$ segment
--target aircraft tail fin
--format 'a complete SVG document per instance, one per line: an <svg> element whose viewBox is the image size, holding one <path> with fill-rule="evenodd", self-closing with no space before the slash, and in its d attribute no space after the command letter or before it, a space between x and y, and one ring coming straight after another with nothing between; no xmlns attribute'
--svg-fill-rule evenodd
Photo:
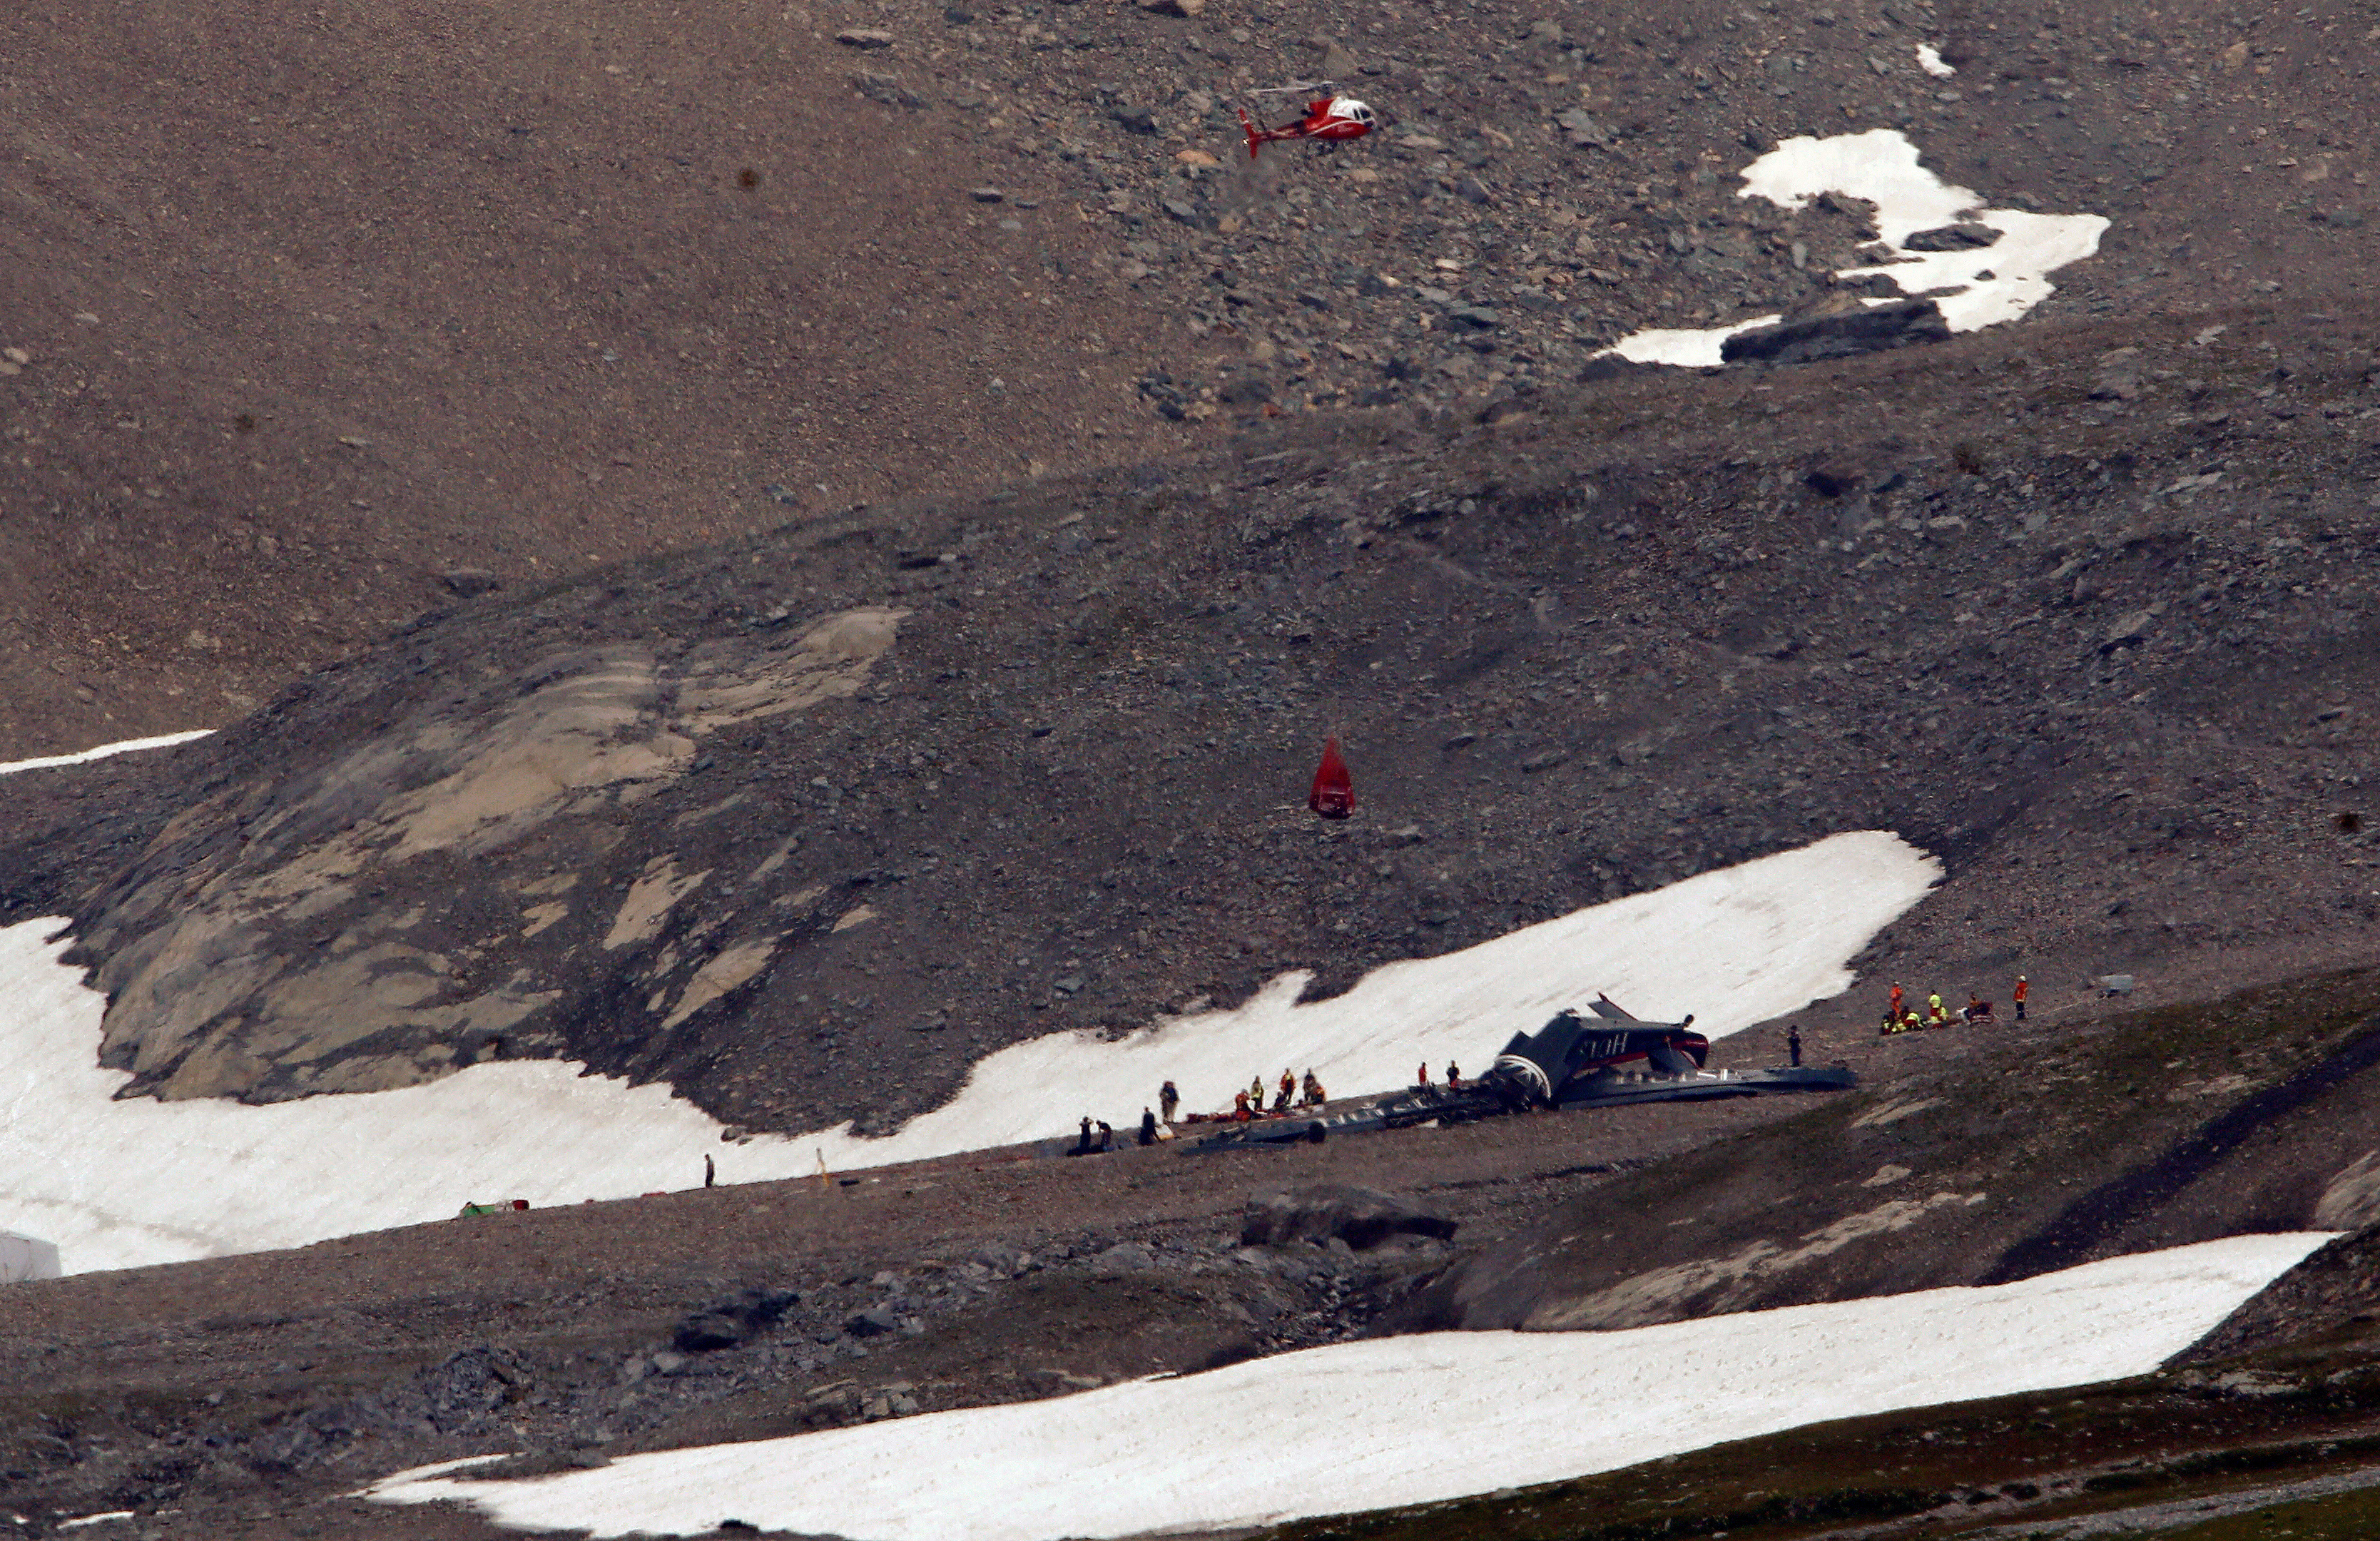
<svg viewBox="0 0 2380 1541"><path fill-rule="evenodd" d="M1258 129L1243 108L1238 111L1246 137L1249 153L1252 160L1257 157L1263 141Z"/></svg>

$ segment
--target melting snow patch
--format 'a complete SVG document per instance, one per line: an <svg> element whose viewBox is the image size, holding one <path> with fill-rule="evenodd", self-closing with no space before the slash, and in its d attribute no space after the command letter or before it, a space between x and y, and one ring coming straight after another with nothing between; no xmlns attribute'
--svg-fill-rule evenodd
<svg viewBox="0 0 2380 1541"><path fill-rule="evenodd" d="M0 775L75 765L126 753L174 746L208 735L215 730L200 729L167 734L113 743L69 754L0 763Z"/></svg>
<svg viewBox="0 0 2380 1541"><path fill-rule="evenodd" d="M1979 209L1979 194L1945 183L1920 165L1917 149L1897 130L1876 130L1859 135L1790 139L1745 169L1743 196L1758 196L1796 210L1822 191L1832 190L1876 202L1880 237L1895 253L1891 263L1846 270L1839 276L1888 275L1908 295L1961 285L1965 292L1940 298L1940 309L1952 331L1970 331L2018 318L2054 291L2043 274L2094 254L2109 221L2097 215L2045 215L2010 209ZM1905 247L1909 236L1969 219L2000 233L1999 239L1986 249L1912 253Z"/></svg>
<svg viewBox="0 0 2380 1541"><path fill-rule="evenodd" d="M1193 1377L1150 1379L1049 1401L934 1414L800 1437L626 1456L603 1468L519 1481L395 1474L361 1495L389 1503L465 1500L499 1524L525 1529L679 1535L707 1533L730 1513L759 1528L881 1541L1033 1541L1245 1526L1433 1501L1576 1476L1826 1420L2116 1378L2151 1371L2328 1237L2298 1233L2240 1237L2096 1263L2008 1285L1786 1308L1605 1333L1445 1333L1338 1345L1267 1358Z"/></svg>
<svg viewBox="0 0 2380 1541"><path fill-rule="evenodd" d="M113 1098L129 1074L95 1063L103 1001L56 958L67 945L53 918L0 929L0 1227L53 1242L67 1274L298 1245L334 1236L454 1216L464 1201L526 1197L538 1207L694 1184L705 1153L722 1153L719 1124L662 1086L633 1086L555 1060L482 1064L426 1086L256 1106L214 1099ZM788 1177L801 1167L795 1150L783 1147L748 1161L746 1176Z"/></svg>
<svg viewBox="0 0 2380 1541"><path fill-rule="evenodd" d="M1891 251L1886 263L1839 271L1837 277L1888 276L1905 296L1955 288L1937 299L1952 332L1971 331L2019 318L2055 291L2046 274L2095 254L2109 221L2098 215L2044 215L2019 210L1982 208L1980 194L1945 182L1920 165L1918 150L1898 130L1878 129L1853 135L1790 138L1743 169L1741 197L1759 196L1792 211L1828 190L1876 203L1880 239ZM1698 365L1718 364L1720 345L1733 333L1774 321L1774 317L1707 331L1651 330L1632 334L1607 351L1638 361ZM1987 248L1912 252L1905 242L1917 232L1970 221L1999 233Z"/></svg>
<svg viewBox="0 0 2380 1541"><path fill-rule="evenodd" d="M1780 314L1769 314L1720 329L1648 329L1630 334L1608 351L1634 362L1693 368L1720 367L1725 362L1722 352L1724 341L1739 333L1776 323L1782 319Z"/></svg>
<svg viewBox="0 0 2380 1541"><path fill-rule="evenodd" d="M932 1158L1060 1135L1085 1110L1124 1128L1171 1077L1194 1107L1221 1106L1250 1075L1309 1067L1342 1094L1404 1086L1417 1062L1488 1058L1511 1035L1604 993L1648 1019L1696 1014L1696 1028L1717 1037L1844 989L1853 977L1845 962L1939 880L1939 863L1888 832L1849 833L1544 922L1454 953L1384 965L1333 1000L1300 1004L1308 973L1287 972L1238 1008L1167 1019L1113 1043L1089 1032L1051 1035L988 1056L953 1102L878 1140L837 1130L721 1147L719 1124L662 1086L631 1086L553 1060L478 1064L425 1086L254 1106L216 1099L113 1099L129 1074L95 1064L103 1001L63 964L56 919L0 928L0 989L17 1009L0 1017L0 1227L55 1241L67 1273L273 1248L452 1216L466 1200L528 1199L537 1207L691 1184L710 1152L730 1182L808 1176L822 1159L840 1169Z"/></svg>
<svg viewBox="0 0 2380 1541"><path fill-rule="evenodd" d="M1489 1059L1514 1032L1536 1029L1563 1006L1585 1006L1600 991L1642 1018L1673 1021L1694 1013L1695 1029L1716 1038L1847 989L1854 977L1845 964L1877 930L1915 904L1939 877L1939 863L1894 835L1862 831L1558 917L1450 954L1382 965L1338 998L1300 1004L1308 971L1285 973L1235 1009L1171 1018L1114 1043L1089 1032L1046 1036L986 1057L954 1101L882 1139L861 1140L842 1130L811 1138L840 1166L911 1159L1048 1137L1087 1111L1123 1128L1171 1078L1191 1109L1222 1109L1249 1078L1312 1068L1325 1086L1345 1095L1409 1085L1416 1063ZM1077 1106L1052 1109L1050 1088L1063 1088Z"/></svg>
<svg viewBox="0 0 2380 1541"><path fill-rule="evenodd" d="M1915 54L1919 66L1927 75L1939 79L1952 78L1957 74L1956 68L1945 62L1940 53L1933 45L1922 42L1915 45Z"/></svg>

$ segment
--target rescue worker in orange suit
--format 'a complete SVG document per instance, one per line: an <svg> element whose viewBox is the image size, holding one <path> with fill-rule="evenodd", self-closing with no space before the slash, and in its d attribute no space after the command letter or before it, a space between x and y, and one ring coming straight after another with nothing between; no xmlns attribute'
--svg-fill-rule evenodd
<svg viewBox="0 0 2380 1541"><path fill-rule="evenodd" d="M1234 1119L1246 1122L1251 1116L1248 1093L1244 1090L1235 1092L1234 1097Z"/></svg>
<svg viewBox="0 0 2380 1541"><path fill-rule="evenodd" d="M2026 1021L2029 987L2027 978L2020 974L2013 987L2012 995L2014 1005L2014 1021L2021 1022Z"/></svg>
<svg viewBox="0 0 2380 1541"><path fill-rule="evenodd" d="M1904 993L1901 986L1895 982L1890 989L1888 1001L1891 1013L1897 1020L1900 1015L1902 1011Z"/></svg>
<svg viewBox="0 0 2380 1541"><path fill-rule="evenodd" d="M1325 1100L1324 1089L1310 1067L1305 1074L1302 1086L1304 1105L1313 1107L1322 1106Z"/></svg>
<svg viewBox="0 0 2380 1541"><path fill-rule="evenodd" d="M1296 1089L1296 1082L1293 1072L1285 1067L1277 1084L1277 1093L1273 1107L1276 1111L1285 1110L1290 1107Z"/></svg>

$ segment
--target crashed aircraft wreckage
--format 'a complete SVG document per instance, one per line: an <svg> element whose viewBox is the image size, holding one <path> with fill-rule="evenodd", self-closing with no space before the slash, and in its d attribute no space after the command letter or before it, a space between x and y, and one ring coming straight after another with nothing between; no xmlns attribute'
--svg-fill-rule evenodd
<svg viewBox="0 0 2380 1541"><path fill-rule="evenodd" d="M1688 1025L1640 1022L1605 997L1593 1003L1590 1017L1566 1009L1536 1032L1515 1034L1486 1074L1458 1088L1426 1085L1322 1115L1276 1115L1238 1122L1196 1143L1193 1149L1207 1151L1322 1140L1332 1135L1451 1123L1542 1109L1562 1110L1660 1101L1699 1100L1852 1088L1858 1081L1846 1067L1779 1067L1746 1073L1705 1071L1710 1041Z"/></svg>

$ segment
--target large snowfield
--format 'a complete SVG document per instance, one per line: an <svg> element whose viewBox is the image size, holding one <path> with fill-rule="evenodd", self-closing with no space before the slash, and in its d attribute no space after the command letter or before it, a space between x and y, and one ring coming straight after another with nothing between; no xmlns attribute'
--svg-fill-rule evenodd
<svg viewBox="0 0 2380 1541"><path fill-rule="evenodd" d="M1605 991L1644 1017L1697 1013L1697 1027L1718 1037L1840 991L1852 980L1845 962L1938 879L1938 863L1888 833L1854 832L1554 919L1453 954L1386 965L1335 1000L1297 1005L1306 975L1291 972L1236 1009L1169 1019L1118 1042L1086 1034L1051 1035L989 1056L954 1101L880 1140L836 1131L722 1146L717 1122L660 1085L632 1086L562 1062L504 1062L475 1066L427 1086L250 1107L222 1100L114 1099L128 1074L95 1064L103 1001L57 959L68 944L56 919L0 928L0 1228L55 1243L67 1273L281 1247L454 1215L463 1203L526 1199L538 1207L692 1185L710 1153L724 1182L759 1181L933 1157L1066 1134L1081 1111L1124 1126L1170 1076L1195 1106L1228 1103L1231 1088L1293 1064L1342 1093L1404 1085L1421 1060L1486 1062L1509 1036ZM1075 1105L1052 1108L1050 1087L1067 1087Z"/></svg>
<svg viewBox="0 0 2380 1541"><path fill-rule="evenodd" d="M704 1534L730 1517L759 1527L870 1541L1037 1541L1243 1526L1437 1500L1580 1475L1829 1419L2145 1374L2328 1238L2325 1234L2245 1236L2096 1263L2017 1283L1771 1310L1607 1333L1443 1333L1337 1345L1249 1362L1197 1376L1144 1380L1050 1401L953 1411L793 1438L627 1456L606 1467L524 1481L473 1479L455 1462L385 1478L367 1496L401 1504L460 1499L507 1527L591 1531L594 1535Z"/></svg>
<svg viewBox="0 0 2380 1541"><path fill-rule="evenodd" d="M1796 211L1822 193L1834 192L1876 203L1879 237L1892 254L1878 265L1840 270L1838 278L1888 275L1905 296L1955 287L1937 303L1951 332L1967 332L2017 319L2054 292L2046 274L2095 254L2109 222L2102 216L2038 214L2017 209L1985 208L1978 192L1947 183L1922 166L1917 148L1899 130L1877 129L1857 134L1789 138L1745 167L1738 197L1760 197L1782 208ZM1779 321L1774 314L1713 329L1652 329L1633 334L1608 350L1632 361L1689 367L1719 367L1723 343L1730 334ZM1933 253L1908 250L1910 235L1970 219L2000 233L1990 247Z"/></svg>
<svg viewBox="0 0 2380 1541"><path fill-rule="evenodd" d="M527 1197L540 1206L698 1183L703 1154L722 1150L715 1122L661 1086L631 1086L556 1061L487 1064L424 1086L251 1107L225 1100L111 1099L129 1075L96 1064L102 999L80 983L81 972L55 961L67 943L55 919L0 929L0 1227L55 1243L67 1274L306 1244L328 1237L453 1216L464 1202Z"/></svg>

